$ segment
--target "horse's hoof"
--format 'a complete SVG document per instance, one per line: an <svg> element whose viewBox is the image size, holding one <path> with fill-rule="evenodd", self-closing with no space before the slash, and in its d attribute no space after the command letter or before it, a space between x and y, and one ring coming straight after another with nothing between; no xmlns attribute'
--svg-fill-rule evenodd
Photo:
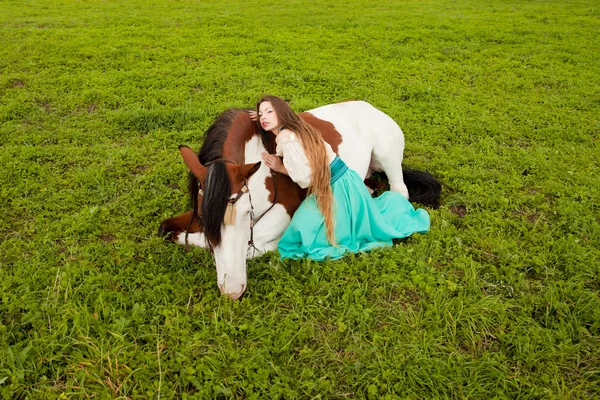
<svg viewBox="0 0 600 400"><path fill-rule="evenodd" d="M158 229L158 236L163 238L168 239L172 233L173 232L168 230L162 225L164 224L161 224Z"/></svg>

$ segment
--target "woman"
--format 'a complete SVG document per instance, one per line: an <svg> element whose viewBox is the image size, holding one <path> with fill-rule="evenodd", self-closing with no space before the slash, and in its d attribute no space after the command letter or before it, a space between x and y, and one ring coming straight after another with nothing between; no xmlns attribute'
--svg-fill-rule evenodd
<svg viewBox="0 0 600 400"><path fill-rule="evenodd" d="M322 140L320 133L292 111L288 104L281 98L269 95L261 98L257 104L255 112L250 111L250 117L259 121L263 129L276 135L276 154L262 153L263 162L273 170L287 175L300 186L308 189L308 195L296 212L279 242L280 258L311 258L315 260L338 259L349 253L354 253L392 245L392 238L404 238L415 232L424 233L429 230L430 221L427 212L422 209L415 210L407 199L398 192L387 192L373 199L358 174L349 168L333 151L330 145Z"/></svg>

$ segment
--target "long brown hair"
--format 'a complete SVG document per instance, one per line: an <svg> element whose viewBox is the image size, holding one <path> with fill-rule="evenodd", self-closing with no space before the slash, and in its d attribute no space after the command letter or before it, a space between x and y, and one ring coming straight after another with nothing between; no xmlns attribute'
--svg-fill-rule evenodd
<svg viewBox="0 0 600 400"><path fill-rule="evenodd" d="M300 116L296 114L284 100L279 97L270 95L265 95L257 102L256 109L258 114L260 105L264 102L270 102L277 116L280 126L290 130L295 133L299 137L301 141L312 171L311 180L308 189L308 194L313 194L318 206L324 217L325 222L327 239L332 245L336 245L334 233L333 200L333 195L330 182L331 178L331 174L325 145L320 132L315 128L307 124Z"/></svg>

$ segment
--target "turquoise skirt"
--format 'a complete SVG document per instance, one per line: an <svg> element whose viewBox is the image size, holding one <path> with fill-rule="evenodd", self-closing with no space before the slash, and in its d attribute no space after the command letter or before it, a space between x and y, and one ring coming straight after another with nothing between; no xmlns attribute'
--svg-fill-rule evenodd
<svg viewBox="0 0 600 400"><path fill-rule="evenodd" d="M334 199L335 233L336 247L327 242L324 218L318 207L313 195L307 197L301 204L279 242L278 249L282 259L290 258L294 259L309 258L319 261L326 259L338 259L349 253L355 253L392 245L392 239L408 237L415 232L422 233L428 232L430 225L429 213L423 209L415 210L409 201L398 192L386 192L376 198L372 198L364 183L356 172L348 168L341 159L337 158L331 163L332 187Z"/></svg>

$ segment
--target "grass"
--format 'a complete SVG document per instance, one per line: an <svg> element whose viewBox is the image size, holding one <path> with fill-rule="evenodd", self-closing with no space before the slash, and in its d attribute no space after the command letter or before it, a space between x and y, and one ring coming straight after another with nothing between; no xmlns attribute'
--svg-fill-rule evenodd
<svg viewBox="0 0 600 400"><path fill-rule="evenodd" d="M376 3L319 1L88 2L15 0L0 2L0 337L0 393L3 398L567 398L600 398L600 252L599 196L600 66L597 55L600 9L595 1L381 1ZM161 220L187 210L186 170L176 150L179 143L198 148L203 131L227 107L250 107L263 92L281 95L298 111L349 99L367 100L393 117L406 132L406 166L431 172L445 182L441 209L431 210L432 230L393 247L332 262L280 261L275 252L249 263L249 291L236 303L219 296L210 254L163 242L155 233Z"/></svg>

